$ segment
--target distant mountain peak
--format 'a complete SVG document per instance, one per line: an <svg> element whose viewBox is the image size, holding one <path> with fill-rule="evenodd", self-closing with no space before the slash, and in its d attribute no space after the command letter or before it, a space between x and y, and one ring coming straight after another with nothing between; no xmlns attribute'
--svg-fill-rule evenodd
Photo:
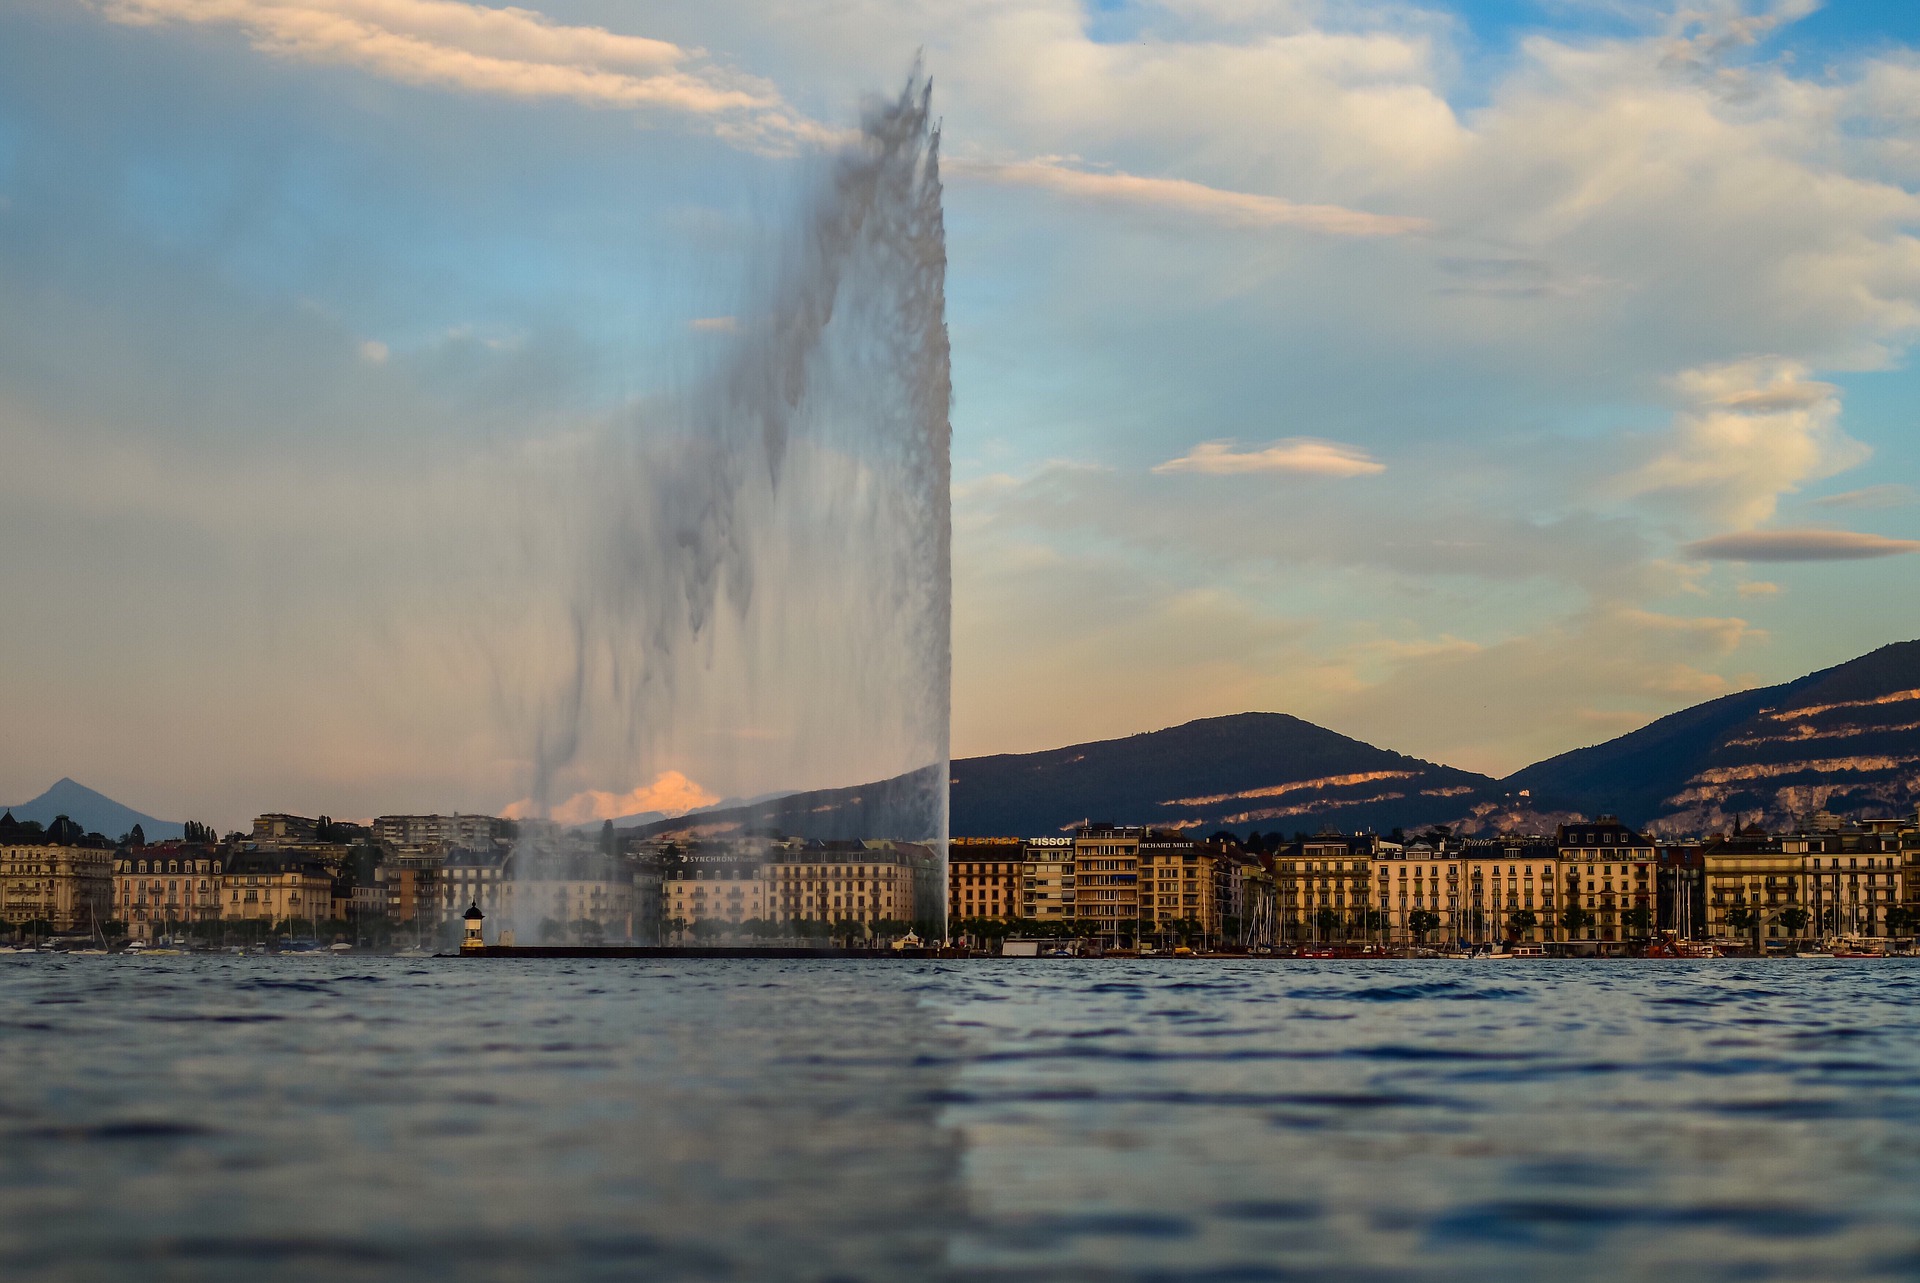
<svg viewBox="0 0 1920 1283"><path fill-rule="evenodd" d="M84 830L116 838L138 825L149 841L181 837L184 831L183 824L161 820L127 806L67 776L63 777L34 799L7 807L17 821L48 825L60 815L66 815Z"/></svg>

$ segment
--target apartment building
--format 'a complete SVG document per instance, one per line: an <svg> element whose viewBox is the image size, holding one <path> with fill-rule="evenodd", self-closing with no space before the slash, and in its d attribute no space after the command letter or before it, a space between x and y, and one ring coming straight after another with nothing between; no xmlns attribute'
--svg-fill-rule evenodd
<svg viewBox="0 0 1920 1283"><path fill-rule="evenodd" d="M1021 916L1044 923L1072 920L1078 905L1074 839L1067 837L1029 838L1023 842Z"/></svg>
<svg viewBox="0 0 1920 1283"><path fill-rule="evenodd" d="M1380 843L1368 864L1374 889L1371 898L1387 940L1399 943L1456 938L1462 886L1460 850L1444 839L1437 842ZM1316 894L1331 894L1331 881L1324 890L1316 890Z"/></svg>
<svg viewBox="0 0 1920 1283"><path fill-rule="evenodd" d="M319 820L313 818L281 813L270 813L257 816L252 824L252 835L254 843L274 846L312 842L317 840Z"/></svg>
<svg viewBox="0 0 1920 1283"><path fill-rule="evenodd" d="M1809 935L1812 921L1803 883L1804 855L1785 851L1783 841L1754 825L1707 843L1703 853L1707 893L1708 935L1720 943L1735 947L1765 947L1766 941L1786 942Z"/></svg>
<svg viewBox="0 0 1920 1283"><path fill-rule="evenodd" d="M1458 937L1474 944L1505 942L1545 943L1563 939L1564 929L1558 921L1564 893L1559 885L1558 846L1544 838L1536 840L1507 840L1465 843L1460 851L1460 911L1456 920Z"/></svg>
<svg viewBox="0 0 1920 1283"><path fill-rule="evenodd" d="M269 926L290 922L316 925L334 918L332 874L322 863L295 852L247 850L231 854L218 881L223 919L231 921L259 921Z"/></svg>
<svg viewBox="0 0 1920 1283"><path fill-rule="evenodd" d="M1909 876L1901 848L1900 827L1891 824L1844 828L1837 824L1823 831L1798 833L1781 838L1782 854L1802 857L1801 883L1813 934L1864 936L1900 934L1892 928L1907 925L1898 921L1894 911L1905 904Z"/></svg>
<svg viewBox="0 0 1920 1283"><path fill-rule="evenodd" d="M1366 934L1375 924L1370 921L1372 902L1371 843L1365 834L1353 838L1327 830L1274 855L1274 873L1281 938L1297 942L1349 939Z"/></svg>
<svg viewBox="0 0 1920 1283"><path fill-rule="evenodd" d="M1560 825L1556 841L1562 886L1564 939L1581 947L1581 951L1610 953L1623 951L1627 941L1649 938L1653 931L1656 902L1655 851L1652 840L1620 823L1616 817L1604 814L1592 822Z"/></svg>
<svg viewBox="0 0 1920 1283"><path fill-rule="evenodd" d="M220 848L198 844L168 843L118 851L113 861L112 918L122 923L131 939L150 940L179 928L218 920L222 914L220 882L226 857Z"/></svg>
<svg viewBox="0 0 1920 1283"><path fill-rule="evenodd" d="M662 910L669 933L684 932L700 922L722 923L734 928L750 920L764 920L781 915L785 905L782 893L788 889L784 880L768 876L770 871L761 853L726 849L680 853L662 875Z"/></svg>
<svg viewBox="0 0 1920 1283"><path fill-rule="evenodd" d="M450 815L389 815L377 817L372 826L374 839L393 847L425 846L437 844L474 849L483 849L498 842L508 841L513 822L491 816L454 813Z"/></svg>
<svg viewBox="0 0 1920 1283"><path fill-rule="evenodd" d="M1083 932L1117 941L1136 937L1139 920L1140 843L1150 835L1148 829L1100 823L1081 826L1073 838L1076 923Z"/></svg>
<svg viewBox="0 0 1920 1283"><path fill-rule="evenodd" d="M976 919L1015 920L1022 916L1025 846L1018 838L953 838L948 844L948 913L954 923Z"/></svg>
<svg viewBox="0 0 1920 1283"><path fill-rule="evenodd" d="M939 932L945 895L935 851L924 844L877 840L863 841L787 841L773 849L768 870L770 885L767 915L778 921L853 922L870 927L876 923L920 923L926 931Z"/></svg>
<svg viewBox="0 0 1920 1283"><path fill-rule="evenodd" d="M0 817L0 919L15 927L36 922L55 932L86 931L111 918L113 891L113 848L81 834L77 826L61 817L43 834L15 822L9 811Z"/></svg>

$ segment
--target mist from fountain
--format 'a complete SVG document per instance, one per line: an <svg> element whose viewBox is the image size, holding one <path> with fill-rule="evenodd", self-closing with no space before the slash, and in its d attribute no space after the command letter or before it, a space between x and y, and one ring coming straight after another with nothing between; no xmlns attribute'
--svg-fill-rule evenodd
<svg viewBox="0 0 1920 1283"><path fill-rule="evenodd" d="M932 842L945 891L951 667L950 362L944 311L945 248L936 122L930 117L930 84L916 68L900 96L867 104L859 132L818 162L804 212L779 243L737 314L723 352L681 392L659 398L590 446L586 465L554 496L549 553L556 596L545 627L546 659L523 672L515 727L530 763L529 814L548 816L568 782L645 780L694 759L725 762L743 795L894 779L882 805L864 810L861 831L820 835ZM550 844L523 839L515 856L516 906L509 924L526 944L544 912L526 884L558 878Z"/></svg>

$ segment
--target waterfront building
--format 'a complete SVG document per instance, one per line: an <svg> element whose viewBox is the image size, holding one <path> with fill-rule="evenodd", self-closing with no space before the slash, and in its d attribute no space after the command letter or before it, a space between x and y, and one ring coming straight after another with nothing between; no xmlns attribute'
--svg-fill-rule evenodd
<svg viewBox="0 0 1920 1283"><path fill-rule="evenodd" d="M222 913L220 883L226 856L220 848L201 844L166 843L118 851L113 859L112 918L122 923L129 938L147 940L172 933L176 928L217 921Z"/></svg>
<svg viewBox="0 0 1920 1283"><path fill-rule="evenodd" d="M43 832L16 822L8 811L0 817L0 919L15 927L37 923L54 932L88 931L110 918L113 899L113 850L99 835L85 835L68 817L60 816Z"/></svg>
<svg viewBox="0 0 1920 1283"><path fill-rule="evenodd" d="M1069 921L1075 916L1077 889L1075 870L1074 841L1071 837L1051 837L1028 838L1023 842L1021 916L1041 923Z"/></svg>
<svg viewBox="0 0 1920 1283"><path fill-rule="evenodd" d="M1372 840L1367 834L1351 838L1332 830L1326 830L1284 849L1273 858L1281 937L1290 942L1316 942L1351 939L1369 932L1372 897L1371 854Z"/></svg>
<svg viewBox="0 0 1920 1283"><path fill-rule="evenodd" d="M1805 854L1787 851L1782 840L1756 826L1707 842L1703 854L1707 893L1707 930L1710 937L1725 945L1765 949L1770 943L1779 948L1810 935L1814 925L1803 882Z"/></svg>
<svg viewBox="0 0 1920 1283"><path fill-rule="evenodd" d="M1459 936L1470 944L1519 943L1548 943L1561 939L1565 930L1557 920L1561 907L1558 865L1559 846L1547 838L1518 838L1466 842L1460 851L1462 873L1460 912L1457 919Z"/></svg>
<svg viewBox="0 0 1920 1283"><path fill-rule="evenodd" d="M1016 920L1021 916L1024 866L1024 846L1019 838L953 838L948 845L948 901L950 918L956 923L974 919Z"/></svg>
<svg viewBox="0 0 1920 1283"><path fill-rule="evenodd" d="M937 935L946 888L940 881L936 853L927 845L887 840L847 841L786 841L777 844L771 855L770 917L782 922L856 923L871 930L876 924L920 924Z"/></svg>
<svg viewBox="0 0 1920 1283"><path fill-rule="evenodd" d="M1905 903L1907 876L1898 822L1844 825L1814 817L1815 828L1804 826L1798 833L1781 837L1781 854L1802 857L1801 881L1805 889L1805 908L1811 916L1811 933L1817 936L1877 936L1910 933L1893 930L1899 923L1894 911Z"/></svg>
<svg viewBox="0 0 1920 1283"><path fill-rule="evenodd" d="M1614 816L1602 815L1592 822L1561 824L1556 842L1563 885L1563 937L1585 951L1611 953L1624 951L1626 942L1650 937L1654 922L1655 892L1654 881L1655 855L1652 840L1624 825Z"/></svg>
<svg viewBox="0 0 1920 1283"><path fill-rule="evenodd" d="M675 854L662 882L662 904L667 930L677 934L704 922L736 927L750 920L763 921L777 915L770 905L770 890L774 904L781 900L762 848L742 849L729 845L715 848L696 848ZM808 916L799 912L782 916Z"/></svg>
<svg viewBox="0 0 1920 1283"><path fill-rule="evenodd" d="M1442 834L1408 843L1379 843L1369 862L1373 890L1371 898L1381 919L1386 940L1400 945L1453 939L1457 935L1461 886L1460 844Z"/></svg>
<svg viewBox="0 0 1920 1283"><path fill-rule="evenodd" d="M322 863L297 852L254 849L231 854L219 879L223 920L244 922L259 921L270 927L283 923L309 924L311 929L333 917L333 875Z"/></svg>
<svg viewBox="0 0 1920 1283"><path fill-rule="evenodd" d="M1139 892L1140 842L1150 835L1148 829L1100 823L1081 826L1075 833L1073 845L1077 924L1083 931L1115 941L1132 940L1137 934L1140 907Z"/></svg>
<svg viewBox="0 0 1920 1283"><path fill-rule="evenodd" d="M1151 831L1139 843L1139 933L1142 939L1154 937L1166 944L1183 935L1191 942L1211 947L1238 942L1244 911L1244 869L1248 859L1235 843L1193 840L1180 833Z"/></svg>

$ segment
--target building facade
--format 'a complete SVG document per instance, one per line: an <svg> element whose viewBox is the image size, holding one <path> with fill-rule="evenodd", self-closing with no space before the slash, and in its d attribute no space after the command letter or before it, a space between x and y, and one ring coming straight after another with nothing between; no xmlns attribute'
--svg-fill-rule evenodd
<svg viewBox="0 0 1920 1283"><path fill-rule="evenodd" d="M1076 924L1081 932L1113 941L1136 938L1140 916L1140 843L1150 835L1148 829L1101 824L1083 825L1073 838Z"/></svg>
<svg viewBox="0 0 1920 1283"><path fill-rule="evenodd" d="M334 917L332 873L322 863L295 852L251 850L231 854L219 879L223 921L260 922L271 928L283 924L306 925L310 930Z"/></svg>
<svg viewBox="0 0 1920 1283"><path fill-rule="evenodd" d="M0 918L14 928L41 923L44 929L61 933L90 931L110 919L113 901L113 852L110 847L89 845L84 837L68 843L13 838L0 845Z"/></svg>
<svg viewBox="0 0 1920 1283"><path fill-rule="evenodd" d="M1015 921L1021 917L1023 902L1024 845L1020 839L956 838L948 842L948 901L950 917L956 925L971 920Z"/></svg>
<svg viewBox="0 0 1920 1283"><path fill-rule="evenodd" d="M1074 918L1077 905L1077 886L1075 872L1074 840L1067 837L1028 838L1023 844L1021 899L1021 916L1039 923L1069 922Z"/></svg>
<svg viewBox="0 0 1920 1283"><path fill-rule="evenodd" d="M173 933L174 929L218 921L222 915L221 882L226 856L220 848L196 844L170 843L118 851L113 862L113 918L122 923L130 939L149 940Z"/></svg>
<svg viewBox="0 0 1920 1283"><path fill-rule="evenodd" d="M1648 939L1652 935L1656 902L1654 845L1651 839L1628 828L1612 816L1603 815L1593 822L1560 825L1556 841L1563 889L1562 927L1565 941L1598 952L1621 952L1629 941Z"/></svg>

